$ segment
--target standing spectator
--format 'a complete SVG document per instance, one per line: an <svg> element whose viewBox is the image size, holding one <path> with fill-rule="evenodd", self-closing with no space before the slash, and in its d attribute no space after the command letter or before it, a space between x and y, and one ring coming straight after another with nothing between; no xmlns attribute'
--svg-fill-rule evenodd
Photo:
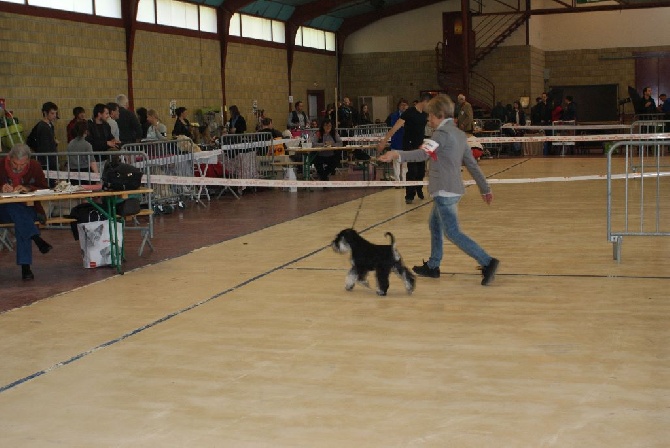
<svg viewBox="0 0 670 448"><path fill-rule="evenodd" d="M451 99L443 94L431 99L426 108L429 114L429 122L435 130L430 141L432 146L410 151L390 151L379 158L383 163L396 159L411 161L431 159L429 178L429 192L433 199L433 207L429 220L429 226L431 237L430 259L421 266L413 266L413 272L424 277L438 278L440 274L439 266L443 257L443 235L466 254L478 261L482 269L482 285L489 285L494 279L499 261L488 254L473 240L461 232L458 220L458 203L465 192L460 168L465 165L478 187L484 201L489 205L493 199L493 194L467 143L467 136L455 127L453 117L454 105Z"/></svg>
<svg viewBox="0 0 670 448"><path fill-rule="evenodd" d="M664 93L659 95L659 98L657 106L657 112L662 113L663 109L663 106L667 99L667 95Z"/></svg>
<svg viewBox="0 0 670 448"><path fill-rule="evenodd" d="M656 105L654 99L651 97L652 91L651 87L645 87L643 90L643 95L640 102L640 106L641 114L653 114L657 112Z"/></svg>
<svg viewBox="0 0 670 448"><path fill-rule="evenodd" d="M551 115L552 123L558 121L560 121L563 113L563 108L560 100L555 100L554 105L552 109Z"/></svg>
<svg viewBox="0 0 670 448"><path fill-rule="evenodd" d="M339 129L353 128L355 124L355 119L354 114L349 97L343 97L342 103L337 112L339 121Z"/></svg>
<svg viewBox="0 0 670 448"><path fill-rule="evenodd" d="M548 95L546 92L542 92L539 107L540 125L545 126L551 125L552 118L551 117L551 111L552 107L549 101Z"/></svg>
<svg viewBox="0 0 670 448"><path fill-rule="evenodd" d="M115 149L121 142L113 137L110 126L107 122L109 115L109 110L105 104L99 103L94 106L93 113L93 119L88 122L88 130L86 139L91 145L94 152L106 152ZM107 160L109 156L99 156L101 161ZM100 169L104 168L101 163Z"/></svg>
<svg viewBox="0 0 670 448"><path fill-rule="evenodd" d="M72 172L84 172L99 173L98 166L93 155L93 149L91 144L86 139L88 132L88 124L84 121L80 121L75 124L74 130L75 134L75 138L68 143L67 150L68 153L90 153L90 156L80 155L72 156L68 157L68 169ZM78 184L88 184L89 182L83 181L80 178Z"/></svg>
<svg viewBox="0 0 670 448"><path fill-rule="evenodd" d="M324 114L323 119L329 119L333 122L331 123L336 123L336 111L335 104L333 103L329 103L326 107Z"/></svg>
<svg viewBox="0 0 670 448"><path fill-rule="evenodd" d="M509 135L513 137L520 137L524 135L523 131L515 128L520 126L524 126L526 121L525 114L521 106L519 101L514 101L511 115L508 118L508 124L511 124L513 128L509 130ZM521 142L513 142L513 155L517 156L521 155Z"/></svg>
<svg viewBox="0 0 670 448"><path fill-rule="evenodd" d="M457 121L459 129L460 129L467 133L472 134L473 128L474 115L472 107L463 94L458 94L458 101L460 106Z"/></svg>
<svg viewBox="0 0 670 448"><path fill-rule="evenodd" d="M547 93L543 91L541 95L541 100L538 107L539 111L540 125L543 126L552 126L552 106ZM551 142L545 141L543 145L543 155L547 156L550 152ZM549 130L545 130L545 135L550 136L554 134Z"/></svg>
<svg viewBox="0 0 670 448"><path fill-rule="evenodd" d="M361 106L359 117L359 123L357 124L362 125L373 124L368 104L364 103Z"/></svg>
<svg viewBox="0 0 670 448"><path fill-rule="evenodd" d="M75 138L76 134L75 135L74 129L76 122L81 121L86 122L85 110L82 106L78 106L73 109L73 118L68 124L66 128L68 143Z"/></svg>
<svg viewBox="0 0 670 448"><path fill-rule="evenodd" d="M492 119L498 119L502 125L506 122L506 113L505 108L502 103L501 101L498 101L491 111L490 115Z"/></svg>
<svg viewBox="0 0 670 448"><path fill-rule="evenodd" d="M189 138L192 138L190 127L190 123L186 116L187 109L184 107L178 107L175 112L177 117L172 132L172 137L177 137L183 135Z"/></svg>
<svg viewBox="0 0 670 448"><path fill-rule="evenodd" d="M242 134L247 131L247 127L246 122L243 116L241 116L239 109L236 105L232 105L229 109L231 116L229 123L229 134Z"/></svg>
<svg viewBox="0 0 670 448"><path fill-rule="evenodd" d="M141 125L135 113L128 109L128 103L129 101L126 95L121 94L116 97L116 102L119 106L119 118L116 120L119 128L119 139L122 144L131 143L135 143L141 140L143 134Z"/></svg>
<svg viewBox="0 0 670 448"><path fill-rule="evenodd" d="M287 129L303 129L309 127L309 120L306 113L304 111L304 105L302 101L296 101L293 112L290 112L288 117L287 124Z"/></svg>
<svg viewBox="0 0 670 448"><path fill-rule="evenodd" d="M120 134L119 127L117 121L119 119L120 113L119 105L114 102L108 102L107 107L109 112L109 116L106 121L110 126L112 134L115 139L120 141Z"/></svg>
<svg viewBox="0 0 670 448"><path fill-rule="evenodd" d="M427 121L427 114L424 109L432 97L426 93L421 95L421 100L405 111L378 144L377 149L379 153L384 150L386 143L400 128L404 128L403 143L403 150L411 150L419 148L423 141L424 137L425 128ZM422 180L425 176L425 161L413 161L407 163L406 181ZM424 200L423 188L421 184L417 186L406 186L405 203L410 204L413 202L415 195Z"/></svg>
<svg viewBox="0 0 670 448"><path fill-rule="evenodd" d="M149 109L147 113L147 120L149 124L146 137L147 140L163 140L167 139L167 129L165 125L160 122L157 112L153 109Z"/></svg>
<svg viewBox="0 0 670 448"><path fill-rule="evenodd" d="M535 105L531 107L531 125L534 126L539 126L541 122L540 113L541 101L541 97L537 97L536 99L536 103Z"/></svg>
<svg viewBox="0 0 670 448"><path fill-rule="evenodd" d="M142 130L142 138L146 138L147 132L149 125L147 118L147 114L148 112L146 108L144 107L139 107L136 111Z"/></svg>
<svg viewBox="0 0 670 448"><path fill-rule="evenodd" d="M53 153L57 152L58 142L55 137L55 123L58 118L58 106L52 102L47 102L42 105L42 118L32 129L27 141L35 153ZM43 169L52 170L57 170L57 156L42 157L38 156L37 158L40 162Z"/></svg>
<svg viewBox="0 0 670 448"><path fill-rule="evenodd" d="M386 120L386 125L392 128L404 112L408 109L409 105L407 99L401 98L397 104L397 110L389 115ZM393 162L394 178L398 181L404 181L407 171L407 164L394 160ZM391 137L390 144L390 149L401 150L403 147L404 127L402 127Z"/></svg>
<svg viewBox="0 0 670 448"><path fill-rule="evenodd" d="M41 253L47 254L53 247L41 238L39 230L35 224L36 220L45 221L44 211L38 202L33 208L24 203L8 203L0 205L0 222L14 224L16 243L16 263L21 266L23 280L34 280L34 275L31 270L32 258L32 251L31 242L35 243ZM39 162L30 159L31 153L30 148L24 144L16 144L0 164L0 190L4 193L26 193L41 189L49 188L46 179Z"/></svg>
<svg viewBox="0 0 670 448"><path fill-rule="evenodd" d="M573 96L567 95L564 101L564 105L561 117L561 120L566 121L575 121L576 123L577 118L577 114L576 105L573 100ZM655 106L653 98L650 98L654 110L655 110ZM651 93L651 90L648 91Z"/></svg>

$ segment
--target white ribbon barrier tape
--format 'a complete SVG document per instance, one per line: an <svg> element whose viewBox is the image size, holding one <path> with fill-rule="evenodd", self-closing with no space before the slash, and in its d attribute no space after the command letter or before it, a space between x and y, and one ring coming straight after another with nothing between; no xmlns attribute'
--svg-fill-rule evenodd
<svg viewBox="0 0 670 448"><path fill-rule="evenodd" d="M563 135L541 136L534 136L512 137L508 136L492 137L476 137L476 141L483 144L490 143L536 142L571 142L617 141L638 140L648 141L663 140L670 140L670 134L670 133L662 133L658 134L615 134L593 135ZM670 145L670 141L667 144Z"/></svg>
<svg viewBox="0 0 670 448"><path fill-rule="evenodd" d="M559 131L564 130L598 130L621 129L631 129L632 125L620 124L598 125L548 125L544 126L530 125L519 125L517 126L509 124L505 124L500 127L503 129L512 129L535 130L555 130Z"/></svg>
<svg viewBox="0 0 670 448"><path fill-rule="evenodd" d="M354 188L375 187L382 188L427 185L428 181L326 181L251 179L228 179L204 177L186 177L163 175L151 175L152 184L200 186L259 187L282 188L298 187L305 188L323 187L332 188ZM557 177L496 179L487 179L488 184L515 184L557 182L571 182L597 180L606 180L608 175L586 175L585 176ZM658 173L633 173L611 175L612 179L652 178L670 176L670 172L660 172ZM79 179L88 180L88 173L68 172L50 172L48 178L63 180L70 174L70 179ZM91 173L91 180L99 180L99 175ZM473 180L463 181L466 186L475 184ZM146 179L142 179L145 184Z"/></svg>

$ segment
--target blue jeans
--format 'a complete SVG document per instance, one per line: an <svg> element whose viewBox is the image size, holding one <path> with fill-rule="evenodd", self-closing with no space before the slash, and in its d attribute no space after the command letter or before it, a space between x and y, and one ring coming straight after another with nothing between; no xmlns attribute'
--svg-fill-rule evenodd
<svg viewBox="0 0 670 448"><path fill-rule="evenodd" d="M431 254L427 263L430 268L439 268L443 255L443 234L455 245L468 255L473 258L482 266L487 266L492 259L478 244L466 235L461 232L458 222L458 203L461 198L460 196L448 197L437 196L433 198L434 204L429 220L429 226L431 234Z"/></svg>
<svg viewBox="0 0 670 448"><path fill-rule="evenodd" d="M5 223L14 223L14 231L16 239L16 259L18 265L26 264L28 265L32 264L32 236L39 235L39 231L35 223L37 217L34 208L21 203L0 204L0 222Z"/></svg>

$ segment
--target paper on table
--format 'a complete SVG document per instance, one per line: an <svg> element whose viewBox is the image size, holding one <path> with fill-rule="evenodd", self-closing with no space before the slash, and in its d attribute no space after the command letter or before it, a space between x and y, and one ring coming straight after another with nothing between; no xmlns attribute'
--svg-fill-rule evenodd
<svg viewBox="0 0 670 448"><path fill-rule="evenodd" d="M35 196L35 193L31 192L29 193L0 193L1 197L24 197Z"/></svg>

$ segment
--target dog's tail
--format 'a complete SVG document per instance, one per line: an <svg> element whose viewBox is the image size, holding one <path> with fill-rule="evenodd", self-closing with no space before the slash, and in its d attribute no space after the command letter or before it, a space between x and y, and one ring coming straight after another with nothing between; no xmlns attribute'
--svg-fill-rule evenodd
<svg viewBox="0 0 670 448"><path fill-rule="evenodd" d="M386 237L390 238L391 242L392 251L394 256L395 261L397 262L401 260L401 256L396 247L395 240L395 238L393 234L389 232L386 232L385 235Z"/></svg>

